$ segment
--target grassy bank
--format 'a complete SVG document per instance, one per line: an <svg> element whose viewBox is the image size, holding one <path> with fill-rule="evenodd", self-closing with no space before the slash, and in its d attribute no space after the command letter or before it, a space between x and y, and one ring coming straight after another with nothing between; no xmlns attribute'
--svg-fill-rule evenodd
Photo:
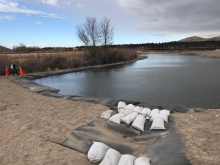
<svg viewBox="0 0 220 165"><path fill-rule="evenodd" d="M92 54L86 51L63 52L58 54L52 54L30 55L16 55L12 56L8 55L0 55L0 75L5 75L5 66L7 66L10 64L14 64L18 67L19 66L21 66L23 71L26 73L41 72L59 70L81 67L99 65L114 63L119 62L128 61L137 58L137 53L135 50L129 49L111 49L107 51L101 50L103 51L98 51L94 54Z"/></svg>

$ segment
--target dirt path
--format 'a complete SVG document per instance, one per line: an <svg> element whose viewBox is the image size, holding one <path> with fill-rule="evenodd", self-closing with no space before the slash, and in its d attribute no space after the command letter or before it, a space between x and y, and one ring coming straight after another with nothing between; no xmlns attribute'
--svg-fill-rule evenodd
<svg viewBox="0 0 220 165"><path fill-rule="evenodd" d="M0 164L3 165L33 165L42 165L46 164L67 165L88 165L90 164L85 155L73 150L64 147L50 141L61 141L74 129L91 121L98 117L101 112L107 109L107 107L100 105L84 102L76 102L63 99L52 98L29 92L27 90L12 83L9 78L2 76L0 79ZM177 113L173 114L178 123L178 128L182 136L183 142L186 148L186 155L193 165L205 164L210 165L220 164L220 110L209 110L205 112L181 114Z"/></svg>

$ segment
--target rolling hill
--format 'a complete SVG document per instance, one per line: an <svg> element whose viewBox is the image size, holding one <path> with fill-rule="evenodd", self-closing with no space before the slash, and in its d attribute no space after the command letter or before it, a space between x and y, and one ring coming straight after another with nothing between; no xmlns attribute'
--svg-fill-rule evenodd
<svg viewBox="0 0 220 165"><path fill-rule="evenodd" d="M220 41L220 36L216 37L208 38L204 38L196 36L191 36L193 37L189 37L178 41L179 42L194 42L209 41Z"/></svg>
<svg viewBox="0 0 220 165"><path fill-rule="evenodd" d="M11 51L11 49L4 47L0 45L0 53Z"/></svg>

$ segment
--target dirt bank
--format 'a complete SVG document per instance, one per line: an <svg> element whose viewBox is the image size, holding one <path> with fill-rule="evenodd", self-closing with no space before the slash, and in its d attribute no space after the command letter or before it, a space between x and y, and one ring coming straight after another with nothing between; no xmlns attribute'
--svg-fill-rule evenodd
<svg viewBox="0 0 220 165"><path fill-rule="evenodd" d="M0 77L0 151L0 165L14 165L33 164L37 165L50 164L70 164L79 165L90 164L85 155L81 154L80 153L51 142L52 141L61 141L74 129L91 121L98 117L101 112L107 109L107 107L100 105L84 102L79 102L69 101L65 99L60 99L42 96L42 95L29 92L25 89L12 83L7 77Z"/></svg>
<svg viewBox="0 0 220 165"><path fill-rule="evenodd" d="M194 53L204 56L216 58L220 58L220 50L214 50L210 51L192 51L192 53Z"/></svg>
<svg viewBox="0 0 220 165"><path fill-rule="evenodd" d="M194 51L196 50L192 51L194 50L178 50L168 51L170 50L166 51L167 50L161 51L151 50L147 50L145 51L138 51L139 54L144 53L191 53L198 54L198 55L210 57L215 58L220 58L220 50L200 50Z"/></svg>
<svg viewBox="0 0 220 165"><path fill-rule="evenodd" d="M186 155L187 157L193 165L203 165L201 164L210 165L219 165L220 163L220 109L216 110L208 110L204 112L196 113L175 113L172 115L177 121L178 125L178 129L182 136L182 140L186 149Z"/></svg>
<svg viewBox="0 0 220 165"><path fill-rule="evenodd" d="M90 164L85 155L52 142L55 141L61 141L74 129L91 121L98 117L101 112L107 109L107 107L100 105L84 102L77 101L77 102L64 99L60 99L43 96L39 94L29 92L25 89L12 83L10 78L4 77L0 77L0 160L0 165L15 165L32 164L36 165L49 164L83 165ZM186 155L193 165L205 164L210 165L220 164L219 154L220 156L220 128L220 110L208 110L207 112L182 114L176 113L172 115L177 119L179 130L182 135L183 142L186 148Z"/></svg>

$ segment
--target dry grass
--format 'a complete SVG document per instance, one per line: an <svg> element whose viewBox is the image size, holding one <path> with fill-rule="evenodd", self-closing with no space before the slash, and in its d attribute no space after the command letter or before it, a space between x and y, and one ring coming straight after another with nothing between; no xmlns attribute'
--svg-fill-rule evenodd
<svg viewBox="0 0 220 165"><path fill-rule="evenodd" d="M137 58L137 54L135 50L127 49L111 49L107 51L103 51L101 48L100 50L95 52L96 53L92 53L81 51L77 51L65 52L50 54L27 55L1 55L0 58L0 75L5 75L5 66L7 66L10 64L14 64L18 67L19 66L21 66L23 71L26 73L40 72L67 69L80 67L106 64L119 62L131 60Z"/></svg>
<svg viewBox="0 0 220 165"><path fill-rule="evenodd" d="M38 60L40 59L54 57L52 56L56 55L69 58L76 58L74 57L82 55L85 53L82 51L71 51L73 52L69 52L53 53L38 54L36 55L37 54L29 55L14 55L8 56L9 60L13 63L22 63L28 59L30 58Z"/></svg>

